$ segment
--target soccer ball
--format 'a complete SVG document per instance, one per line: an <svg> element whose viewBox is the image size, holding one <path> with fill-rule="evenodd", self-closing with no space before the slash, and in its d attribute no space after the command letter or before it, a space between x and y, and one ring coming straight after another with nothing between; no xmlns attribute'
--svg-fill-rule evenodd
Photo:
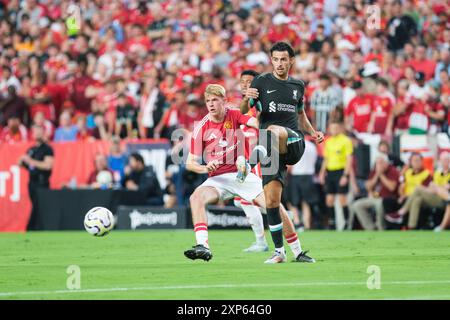
<svg viewBox="0 0 450 320"><path fill-rule="evenodd" d="M102 207L94 207L86 213L84 221L84 226L87 232L95 236L101 237L106 235L113 229L114 225L114 218L112 212L106 208Z"/></svg>

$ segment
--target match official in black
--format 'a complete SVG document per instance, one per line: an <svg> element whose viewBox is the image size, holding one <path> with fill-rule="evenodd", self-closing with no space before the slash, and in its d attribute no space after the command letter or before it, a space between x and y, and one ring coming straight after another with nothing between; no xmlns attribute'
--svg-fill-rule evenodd
<svg viewBox="0 0 450 320"><path fill-rule="evenodd" d="M36 141L35 145L28 149L27 153L19 159L19 165L27 169L30 174L28 188L29 194L32 204L32 209L27 228L27 230L37 230L39 226L37 214L37 191L40 189L49 189L49 183L54 161L54 155L53 150L50 145L47 144L45 140L45 129L41 126L35 124L32 128L34 137L35 137Z"/></svg>

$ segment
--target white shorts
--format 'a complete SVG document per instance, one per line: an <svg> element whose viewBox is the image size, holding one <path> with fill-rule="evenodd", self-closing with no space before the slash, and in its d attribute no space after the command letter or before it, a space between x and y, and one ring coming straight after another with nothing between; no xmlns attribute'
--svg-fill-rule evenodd
<svg viewBox="0 0 450 320"><path fill-rule="evenodd" d="M249 173L244 182L240 183L236 181L236 172L231 173L227 173L216 176L211 177L206 180L200 187L213 187L219 192L219 196L221 200L226 200L237 196L251 203L257 196L263 192L262 184L262 180L257 176L253 173Z"/></svg>

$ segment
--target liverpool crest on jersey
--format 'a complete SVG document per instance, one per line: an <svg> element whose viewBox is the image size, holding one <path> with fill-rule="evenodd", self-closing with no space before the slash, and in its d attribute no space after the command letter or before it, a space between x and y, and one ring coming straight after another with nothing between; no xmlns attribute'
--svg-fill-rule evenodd
<svg viewBox="0 0 450 320"><path fill-rule="evenodd" d="M299 90L293 90L293 99L296 100L298 99L297 95L298 91Z"/></svg>

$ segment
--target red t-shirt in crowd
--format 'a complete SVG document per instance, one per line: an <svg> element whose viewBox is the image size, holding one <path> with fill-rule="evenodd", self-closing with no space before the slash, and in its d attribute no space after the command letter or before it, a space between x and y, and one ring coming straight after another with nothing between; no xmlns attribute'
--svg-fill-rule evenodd
<svg viewBox="0 0 450 320"><path fill-rule="evenodd" d="M384 173L384 174L389 180L398 182L397 183L397 185L394 191L390 191L382 182L380 178L374 189L375 192L378 193L381 198L397 198L398 196L397 189L398 191L398 183L400 175L399 171L392 165L389 165L387 169ZM369 175L369 179L372 179L375 174L375 170L372 170Z"/></svg>
<svg viewBox="0 0 450 320"><path fill-rule="evenodd" d="M353 117L353 126L356 131L361 132L367 132L368 126L373 108L373 97L370 95L365 95L361 96L357 96L352 99L345 110L345 117Z"/></svg>
<svg viewBox="0 0 450 320"><path fill-rule="evenodd" d="M436 64L433 60L430 60L426 59L421 61L414 59L410 59L412 60L407 61L407 65L413 67L416 72L422 72L425 74L425 78L427 81L433 78L434 76Z"/></svg>
<svg viewBox="0 0 450 320"><path fill-rule="evenodd" d="M213 160L218 160L222 163L216 171L209 173L210 177L237 171L235 163L239 152L244 146L241 145L243 137L236 133L240 126L247 123L251 117L243 114L237 109L231 109L227 108L224 121L217 123L209 119L209 114L205 116L199 124L195 128L191 140L190 153L199 157L203 157L206 163L208 163Z"/></svg>
<svg viewBox="0 0 450 320"><path fill-rule="evenodd" d="M0 132L0 142L5 143L14 144L12 143L22 142L26 142L27 140L27 130L25 126L21 124L15 133L11 132L9 128L8 127L4 127Z"/></svg>
<svg viewBox="0 0 450 320"><path fill-rule="evenodd" d="M77 111L87 114L91 112L91 103L94 98L87 98L85 94L86 89L88 86L97 84L97 82L92 78L86 75L87 76L81 76L75 78L72 84L71 93L71 100Z"/></svg>
<svg viewBox="0 0 450 320"><path fill-rule="evenodd" d="M195 125L203 119L205 115L205 109L207 108L199 108L195 111L184 111L180 112L179 117L178 115L179 124L181 127L191 132L194 130Z"/></svg>
<svg viewBox="0 0 450 320"><path fill-rule="evenodd" d="M374 124L374 128L373 133L380 134L384 134L386 130L388 120L393 110L392 102L390 98L386 97L375 96L373 102L373 110L375 119Z"/></svg>
<svg viewBox="0 0 450 320"><path fill-rule="evenodd" d="M406 109L403 113L396 116L394 122L394 129L405 130L409 128L409 118L411 114L413 106L410 102L406 102L404 97L397 97L397 102L398 104L402 103L406 103L407 105Z"/></svg>
<svg viewBox="0 0 450 320"><path fill-rule="evenodd" d="M36 103L31 105L30 111L30 117L33 118L37 112L43 112L45 119L53 121L56 119L55 109L53 104L51 101L47 103L42 102ZM51 99L50 91L47 85L39 85L31 88L31 98L36 99L42 95L46 97L50 97Z"/></svg>

